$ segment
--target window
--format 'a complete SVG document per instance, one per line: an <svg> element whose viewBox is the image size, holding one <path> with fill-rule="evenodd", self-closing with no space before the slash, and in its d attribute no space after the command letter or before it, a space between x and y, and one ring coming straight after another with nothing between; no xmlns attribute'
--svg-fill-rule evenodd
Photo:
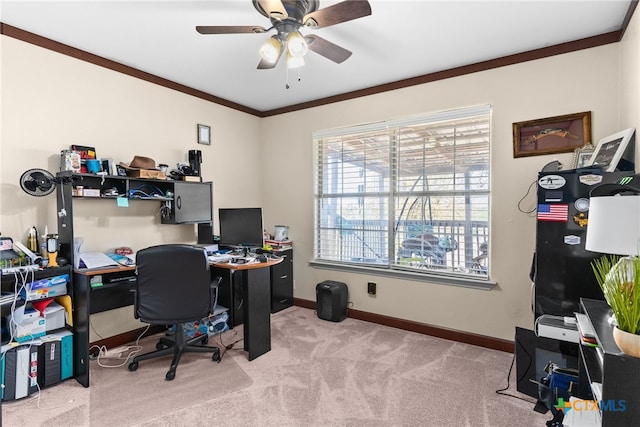
<svg viewBox="0 0 640 427"><path fill-rule="evenodd" d="M490 106L481 106L410 118L317 132L313 134L315 158L315 213L314 257L317 262L378 268L430 274L488 279L489 211L489 182Z"/></svg>

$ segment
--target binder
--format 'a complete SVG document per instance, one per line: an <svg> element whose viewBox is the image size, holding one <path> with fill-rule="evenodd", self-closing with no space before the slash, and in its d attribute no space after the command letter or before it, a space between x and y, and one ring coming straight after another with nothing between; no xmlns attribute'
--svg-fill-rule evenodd
<svg viewBox="0 0 640 427"><path fill-rule="evenodd" d="M71 331L65 330L61 330L48 335L48 337L56 337L56 339L60 339L60 380L64 380L73 377L73 335Z"/></svg>
<svg viewBox="0 0 640 427"><path fill-rule="evenodd" d="M15 358L16 354L12 351L6 350L2 354L2 386L0 389L0 396L2 396L2 400L13 400L15 397L15 375L12 375L11 372L15 371L15 365L16 363ZM13 377L13 381L5 381Z"/></svg>
<svg viewBox="0 0 640 427"><path fill-rule="evenodd" d="M16 358L17 354L15 349L9 349L4 352L4 383L3 381L4 389L4 393L3 400L15 400L15 390L16 368Z"/></svg>
<svg viewBox="0 0 640 427"><path fill-rule="evenodd" d="M38 353L39 345L32 345L28 348L29 354L29 365L28 380L27 391L28 395L38 392L39 388L38 383Z"/></svg>
<svg viewBox="0 0 640 427"><path fill-rule="evenodd" d="M37 375L38 381L42 388L59 383L61 380L61 375L60 371L61 365L61 338L49 335L42 338L42 343L38 348L38 371Z"/></svg>
<svg viewBox="0 0 640 427"><path fill-rule="evenodd" d="M29 346L21 346L16 349L15 387L15 399L19 399L28 396L29 372Z"/></svg>

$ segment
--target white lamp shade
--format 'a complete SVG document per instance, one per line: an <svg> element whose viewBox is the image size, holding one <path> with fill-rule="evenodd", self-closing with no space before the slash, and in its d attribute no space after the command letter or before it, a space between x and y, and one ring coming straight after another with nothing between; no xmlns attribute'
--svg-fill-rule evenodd
<svg viewBox="0 0 640 427"><path fill-rule="evenodd" d="M287 37L287 47L290 55L302 57L308 52L308 47L307 43L302 35L297 31L292 31Z"/></svg>
<svg viewBox="0 0 640 427"><path fill-rule="evenodd" d="M260 56L266 61L273 64L278 60L282 48L282 44L277 38L272 36L264 42L259 51Z"/></svg>
<svg viewBox="0 0 640 427"><path fill-rule="evenodd" d="M305 61L303 56L295 56L288 54L287 55L287 66L290 70L291 69L299 68L305 65Z"/></svg>
<svg viewBox="0 0 640 427"><path fill-rule="evenodd" d="M590 198L589 211L585 248L590 251L620 255L640 255L640 195L616 195L614 196L595 196Z"/></svg>

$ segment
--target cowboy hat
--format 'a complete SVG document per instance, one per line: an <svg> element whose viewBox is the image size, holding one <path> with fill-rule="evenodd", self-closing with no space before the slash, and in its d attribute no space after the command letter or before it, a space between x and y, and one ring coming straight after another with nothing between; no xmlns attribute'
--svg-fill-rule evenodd
<svg viewBox="0 0 640 427"><path fill-rule="evenodd" d="M149 170L157 170L155 161L148 157L138 156L136 155L131 162L127 165L126 163L120 162L119 165L128 170L138 170L142 169Z"/></svg>

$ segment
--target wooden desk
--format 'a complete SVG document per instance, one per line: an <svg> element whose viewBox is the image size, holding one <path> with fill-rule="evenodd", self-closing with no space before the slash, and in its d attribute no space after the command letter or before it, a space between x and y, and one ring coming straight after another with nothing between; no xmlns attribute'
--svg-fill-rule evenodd
<svg viewBox="0 0 640 427"><path fill-rule="evenodd" d="M89 387L89 315L134 304L134 295L131 290L135 284L135 267L126 267L122 266L102 269L74 270L74 290L73 294L74 308L74 376L84 387ZM244 350L248 352L248 359L252 360L271 350L270 320L271 302L270 275L270 267L283 261L279 259L261 263L242 264L216 263L211 264L212 275L223 276L236 275L240 277L244 299L243 319L244 323ZM91 280L98 275L102 276L102 286L92 286Z"/></svg>
<svg viewBox="0 0 640 427"><path fill-rule="evenodd" d="M242 264L216 263L212 264L213 275L223 276L223 281L232 287L234 282L233 275L240 275L240 280L243 298L244 350L248 352L248 360L252 360L271 350L270 318L271 308L271 296L270 267L280 263L284 259L278 259L260 263Z"/></svg>

